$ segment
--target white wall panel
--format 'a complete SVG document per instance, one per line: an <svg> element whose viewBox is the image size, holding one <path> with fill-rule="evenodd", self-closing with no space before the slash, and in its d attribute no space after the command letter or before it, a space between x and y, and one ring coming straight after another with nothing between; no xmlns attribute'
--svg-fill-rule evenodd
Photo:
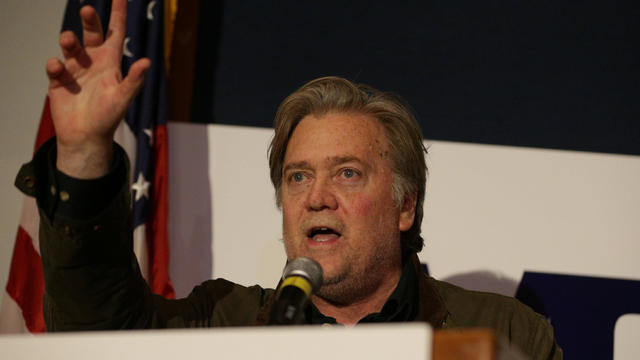
<svg viewBox="0 0 640 360"><path fill-rule="evenodd" d="M433 274L441 278L462 277L487 271L502 281L519 281L523 270L640 279L640 187L640 157L593 153L440 142L432 142L429 158L430 174L423 231L428 243L420 257L428 263Z"/></svg>

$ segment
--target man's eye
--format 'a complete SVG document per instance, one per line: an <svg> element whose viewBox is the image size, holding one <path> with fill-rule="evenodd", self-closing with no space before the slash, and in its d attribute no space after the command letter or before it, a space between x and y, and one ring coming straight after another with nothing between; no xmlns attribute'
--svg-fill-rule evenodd
<svg viewBox="0 0 640 360"><path fill-rule="evenodd" d="M352 169L347 169L343 170L343 176L346 178L353 178L356 174L354 170Z"/></svg>
<svg viewBox="0 0 640 360"><path fill-rule="evenodd" d="M304 175L302 173L298 172L292 175L292 180L295 182L302 182L304 179Z"/></svg>

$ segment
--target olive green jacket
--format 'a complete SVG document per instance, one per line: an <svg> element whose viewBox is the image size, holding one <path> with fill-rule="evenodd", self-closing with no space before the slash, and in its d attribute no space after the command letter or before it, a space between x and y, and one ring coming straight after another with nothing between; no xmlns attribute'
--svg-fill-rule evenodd
<svg viewBox="0 0 640 360"><path fill-rule="evenodd" d="M39 205L40 221L39 237L45 284L43 303L45 322L49 331L76 331L81 330L241 326L265 324L274 290L257 286L245 287L223 279L209 280L195 287L188 297L176 300L168 300L152 293L141 275L132 247L132 231L129 190L124 180L118 194L105 209L91 219L81 221L57 215L45 209L44 196L54 196L47 171L46 145L31 162L22 166L15 183L27 195L35 196ZM562 359L562 353L554 340L552 327L545 318L513 298L487 293L469 291L424 275L417 257L411 256L418 277L419 306L415 321L427 322L436 328L490 327L533 359Z"/></svg>

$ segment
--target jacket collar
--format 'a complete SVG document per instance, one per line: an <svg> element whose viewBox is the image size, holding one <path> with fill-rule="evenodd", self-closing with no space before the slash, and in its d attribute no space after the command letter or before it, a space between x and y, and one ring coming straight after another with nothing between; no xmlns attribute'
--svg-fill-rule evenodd
<svg viewBox="0 0 640 360"><path fill-rule="evenodd" d="M448 311L442 299L436 289L434 279L425 274L417 255L416 253L409 255L409 260L413 267L417 284L418 297L417 310L415 321L420 321L429 323L434 328L438 328L442 327L448 315ZM271 308L275 299L275 293L268 299L256 318L255 325L266 325L267 323Z"/></svg>

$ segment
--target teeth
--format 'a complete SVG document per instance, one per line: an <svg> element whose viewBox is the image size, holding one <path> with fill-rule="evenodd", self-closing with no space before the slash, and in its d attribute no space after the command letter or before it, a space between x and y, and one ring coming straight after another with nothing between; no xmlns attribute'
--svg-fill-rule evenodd
<svg viewBox="0 0 640 360"><path fill-rule="evenodd" d="M313 238L315 241L320 242L326 242L332 239L336 236L340 236L337 232L332 229L328 227L318 227L314 228L309 232L308 237Z"/></svg>

